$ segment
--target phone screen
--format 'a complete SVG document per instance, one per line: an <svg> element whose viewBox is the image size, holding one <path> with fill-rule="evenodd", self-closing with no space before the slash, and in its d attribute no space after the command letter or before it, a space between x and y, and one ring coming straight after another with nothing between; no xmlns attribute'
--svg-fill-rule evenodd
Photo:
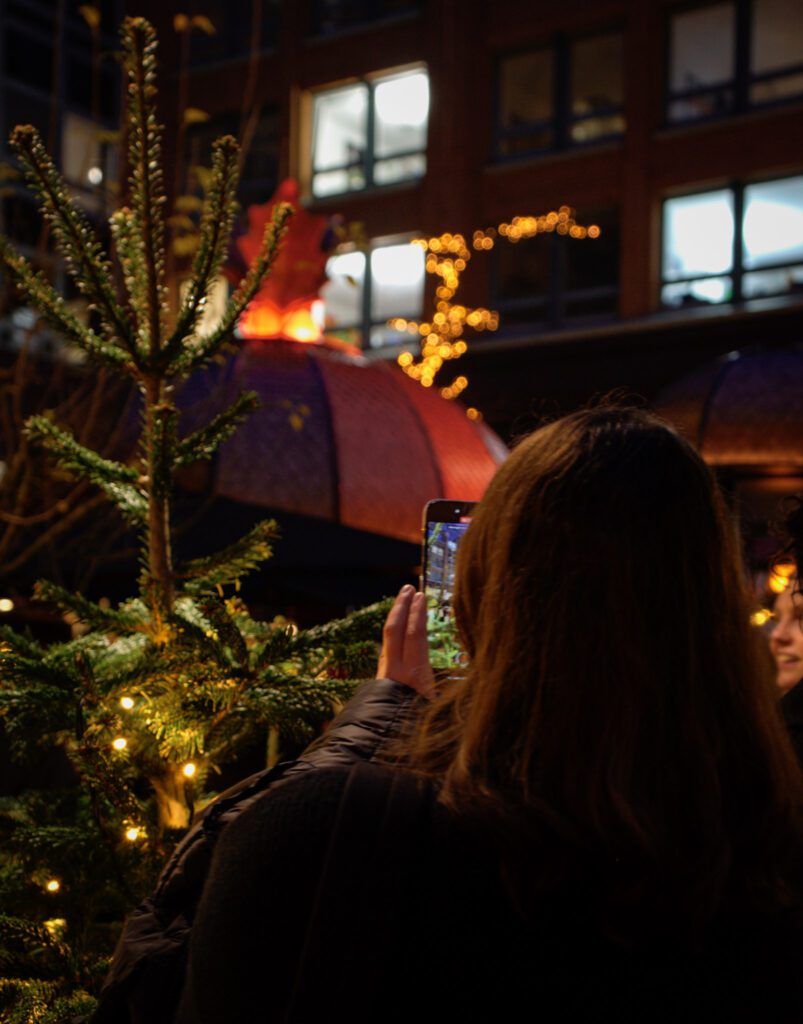
<svg viewBox="0 0 803 1024"><path fill-rule="evenodd" d="M427 616L430 659L433 669L450 669L462 664L466 658L458 640L452 606L455 563L458 547L470 521L473 503L437 501L426 507L424 529L424 573L423 588L427 598Z"/></svg>

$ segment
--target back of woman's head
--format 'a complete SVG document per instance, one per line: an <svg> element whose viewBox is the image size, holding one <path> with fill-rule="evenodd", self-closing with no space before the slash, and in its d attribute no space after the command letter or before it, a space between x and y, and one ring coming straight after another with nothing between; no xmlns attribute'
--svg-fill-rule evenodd
<svg viewBox="0 0 803 1024"><path fill-rule="evenodd" d="M796 842L800 778L773 703L773 692L751 626L735 535L711 473L694 450L658 418L636 410L603 408L571 415L534 433L513 451L492 482L459 549L454 610L470 662L464 679L446 688L426 719L416 745L420 765L442 777L444 801L453 806L478 809L504 827L550 840L559 861L571 854L628 864L631 878L660 885L682 876L687 890L718 900L731 882L777 891L776 865L780 845Z"/></svg>

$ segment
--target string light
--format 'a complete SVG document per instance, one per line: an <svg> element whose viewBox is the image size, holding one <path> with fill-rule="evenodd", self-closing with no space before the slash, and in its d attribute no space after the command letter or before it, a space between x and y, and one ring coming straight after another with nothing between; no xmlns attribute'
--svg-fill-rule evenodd
<svg viewBox="0 0 803 1024"><path fill-rule="evenodd" d="M185 764L182 769L183 775L189 779L194 777L197 771L197 767L196 764L190 761Z"/></svg>
<svg viewBox="0 0 803 1024"><path fill-rule="evenodd" d="M117 737L112 741L112 746L115 750L120 751L124 750L127 746L127 740L123 737Z"/></svg>
<svg viewBox="0 0 803 1024"><path fill-rule="evenodd" d="M404 350L398 357L398 364L407 375L429 389L445 364L462 356L468 350L463 335L467 327L478 333L498 330L499 313L482 307L470 309L453 301L459 289L461 276L472 257L472 251L490 251L501 237L514 244L542 233L556 232L574 239L597 238L602 234L598 225L585 226L578 224L570 207L564 205L543 215L517 216L494 227L474 231L470 249L463 234L446 232L438 236L414 239L412 244L424 250L426 271L440 279L436 289L436 309L430 321L417 322L400 317L389 320L388 325L397 332L413 334L420 339L420 356ZM468 384L467 378L461 375L439 390L442 396L450 400L458 397ZM475 408L470 418L475 420L481 417Z"/></svg>
<svg viewBox="0 0 803 1024"><path fill-rule="evenodd" d="M795 575L796 567L794 563L780 563L773 566L768 579L768 586L770 590L777 594L782 593L789 585L792 577Z"/></svg>
<svg viewBox="0 0 803 1024"><path fill-rule="evenodd" d="M67 926L67 921L63 918L53 918L42 921L45 928L54 939L62 939L65 934Z"/></svg>
<svg viewBox="0 0 803 1024"><path fill-rule="evenodd" d="M134 701L131 697L127 696L122 696L120 699L120 704L123 709L127 710L131 710L134 706Z"/></svg>
<svg viewBox="0 0 803 1024"><path fill-rule="evenodd" d="M15 606L13 600L9 598L0 598L0 613L7 613L12 612Z"/></svg>
<svg viewBox="0 0 803 1024"><path fill-rule="evenodd" d="M144 832L139 826L130 826L125 829L124 835L127 841L134 842L138 840Z"/></svg>
<svg viewBox="0 0 803 1024"><path fill-rule="evenodd" d="M53 879L48 880L45 886L46 890L51 893L55 893L59 891L61 887L61 884L59 880L55 878L51 878Z"/></svg>
<svg viewBox="0 0 803 1024"><path fill-rule="evenodd" d="M753 613L750 617L750 621L753 626L760 627L766 624L773 616L773 612L765 607Z"/></svg>

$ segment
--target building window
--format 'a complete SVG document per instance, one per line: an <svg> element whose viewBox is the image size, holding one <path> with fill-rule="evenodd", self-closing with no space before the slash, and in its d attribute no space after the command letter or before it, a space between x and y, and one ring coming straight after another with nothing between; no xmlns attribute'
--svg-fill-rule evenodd
<svg viewBox="0 0 803 1024"><path fill-rule="evenodd" d="M782 179L732 187L666 200L663 209L662 301L665 306L678 307L735 301L803 291L803 175Z"/></svg>
<svg viewBox="0 0 803 1024"><path fill-rule="evenodd" d="M102 186L107 188L116 183L117 154L116 147L108 141L110 133L97 123L91 120L69 112L64 119L62 127L62 171L67 182L83 190L92 191Z"/></svg>
<svg viewBox="0 0 803 1024"><path fill-rule="evenodd" d="M400 333L386 324L393 317L420 318L423 307L425 281L424 250L406 241L374 243L368 251L354 250L334 254L327 262L328 281L320 293L324 301L325 330L351 342L374 348L409 341L409 335Z"/></svg>
<svg viewBox="0 0 803 1024"><path fill-rule="evenodd" d="M557 234L541 235L515 243L499 239L493 251L493 305L499 309L502 328L522 324L537 324L553 328L576 322L604 321L616 315L619 289L619 228L617 210L610 208L584 211L577 215L578 222L585 225L597 224L601 230L598 238L577 239Z"/></svg>
<svg viewBox="0 0 803 1024"><path fill-rule="evenodd" d="M803 95L803 35L800 31L800 0L731 0L679 12L671 17L667 115L670 122L683 122L738 113L754 107L776 104Z"/></svg>
<svg viewBox="0 0 803 1024"><path fill-rule="evenodd" d="M274 107L266 107L261 110L243 157L237 193L239 200L244 207L267 202L276 190L278 179L280 136L278 110ZM236 138L244 138L241 128L241 116L239 112L229 112L213 116L208 120L188 127L185 139L185 164L191 180L194 168L210 165L213 142L228 133Z"/></svg>
<svg viewBox="0 0 803 1024"><path fill-rule="evenodd" d="M623 112L624 97L622 67L623 39L618 31L572 39L559 38L549 46L505 58L500 62L498 74L498 107L495 150L498 158L503 159L598 142L621 135L625 127Z"/></svg>
<svg viewBox="0 0 803 1024"><path fill-rule="evenodd" d="M416 13L421 9L421 0L316 0L314 8L314 32L318 35L329 35L365 26L380 21L384 21Z"/></svg>
<svg viewBox="0 0 803 1024"><path fill-rule="evenodd" d="M350 85L315 94L313 98L312 194L320 198L421 178L426 170L426 144L429 107L429 80L426 70L417 69L394 74L379 76Z"/></svg>
<svg viewBox="0 0 803 1024"><path fill-rule="evenodd" d="M203 29L190 32L188 54L190 67L197 69L220 63L247 59L252 51L262 52L276 47L279 35L280 21L278 0L262 0L258 25L253 26L251 5L232 3L227 0L201 0L192 5L193 16L208 19L212 27L212 32Z"/></svg>

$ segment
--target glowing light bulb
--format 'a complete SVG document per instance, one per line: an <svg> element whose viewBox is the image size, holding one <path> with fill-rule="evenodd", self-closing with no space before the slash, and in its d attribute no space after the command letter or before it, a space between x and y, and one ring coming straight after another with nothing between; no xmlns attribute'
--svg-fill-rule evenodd
<svg viewBox="0 0 803 1024"><path fill-rule="evenodd" d="M772 617L772 613L769 609L763 608L750 615L750 621L752 625L759 627L765 625Z"/></svg>
<svg viewBox="0 0 803 1024"><path fill-rule="evenodd" d="M125 831L125 836L126 840L133 842L139 839L142 831L139 827L135 826L129 826Z"/></svg>
<svg viewBox="0 0 803 1024"><path fill-rule="evenodd" d="M197 767L195 763L191 762L187 762L182 769L183 775L189 779L194 777L197 771Z"/></svg>
<svg viewBox="0 0 803 1024"><path fill-rule="evenodd" d="M127 710L131 710L134 706L134 701L131 697L127 696L120 697L120 704L123 709Z"/></svg>
<svg viewBox="0 0 803 1024"><path fill-rule="evenodd" d="M112 747L116 750L120 751L124 750L127 746L127 740L123 737L116 737L112 743Z"/></svg>
<svg viewBox="0 0 803 1024"><path fill-rule="evenodd" d="M59 891L61 887L61 882L57 879L53 878L48 881L45 886L48 892L55 893Z"/></svg>
<svg viewBox="0 0 803 1024"><path fill-rule="evenodd" d="M0 613L8 613L14 610L14 602L9 598L0 598Z"/></svg>

